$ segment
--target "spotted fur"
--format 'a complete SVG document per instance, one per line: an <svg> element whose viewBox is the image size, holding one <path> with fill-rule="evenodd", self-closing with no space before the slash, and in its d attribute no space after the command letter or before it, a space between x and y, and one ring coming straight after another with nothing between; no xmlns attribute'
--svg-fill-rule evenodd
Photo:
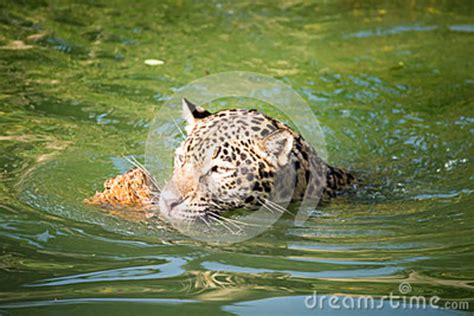
<svg viewBox="0 0 474 316"><path fill-rule="evenodd" d="M320 159L316 152L301 136L284 124L255 110L235 109L221 111L213 114L183 99L183 115L187 122L186 130L188 135L176 150L173 175L161 193L159 204L161 214L167 218L183 221L203 220L211 214L221 214L236 208L255 208L268 201L313 200L317 202L321 196L332 196L338 191L354 184L354 176L338 168L332 167Z"/></svg>

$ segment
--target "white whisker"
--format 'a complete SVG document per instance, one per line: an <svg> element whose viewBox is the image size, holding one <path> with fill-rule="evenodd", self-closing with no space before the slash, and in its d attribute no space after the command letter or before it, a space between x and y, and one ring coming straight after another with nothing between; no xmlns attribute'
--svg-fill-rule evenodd
<svg viewBox="0 0 474 316"><path fill-rule="evenodd" d="M258 225L247 223L233 219L224 217L222 215L214 214L220 216L220 218L230 222L232 222L236 224L251 226L253 226L257 227Z"/></svg>
<svg viewBox="0 0 474 316"><path fill-rule="evenodd" d="M217 223L221 225L225 228L232 234L236 234L236 232L234 231L221 220L219 218L215 217L208 217L210 218L217 222ZM211 214L212 216L212 213Z"/></svg>
<svg viewBox="0 0 474 316"><path fill-rule="evenodd" d="M123 156L127 161L135 167L140 169L144 172L146 173L153 185L155 187L158 189L158 192L161 192L162 190L158 184L156 180L147 169L143 164L141 164L133 155L129 157L125 156Z"/></svg>
<svg viewBox="0 0 474 316"><path fill-rule="evenodd" d="M221 215L214 213L212 213L212 216L216 216L218 218L227 222L237 228L241 231L242 231L242 228L238 225L240 224L245 225L249 225L246 223L240 222L236 220L231 219L224 217Z"/></svg>
<svg viewBox="0 0 474 316"><path fill-rule="evenodd" d="M184 132L181 128L177 123L176 120L173 120L173 121L175 125L178 129L183 139L187 138L186 137L185 133Z"/></svg>
<svg viewBox="0 0 474 316"><path fill-rule="evenodd" d="M277 212L283 213L285 212L291 215L293 215L292 213L287 210L287 209L276 203L272 201L265 198L262 198L262 200L266 203L262 205L265 206L266 204L274 210L279 211ZM262 202L261 200L260 202Z"/></svg>
<svg viewBox="0 0 474 316"><path fill-rule="evenodd" d="M280 209L283 212L287 212L289 214L293 214L287 210L287 209L280 205L268 199L264 198L263 199L263 200L271 205L272 205L276 208Z"/></svg>
<svg viewBox="0 0 474 316"><path fill-rule="evenodd" d="M202 220L209 228L210 226L209 222L204 218L206 217L201 216L203 217L200 217L201 221Z"/></svg>
<svg viewBox="0 0 474 316"><path fill-rule="evenodd" d="M262 204L262 207L269 211L269 212L273 214L274 213L274 209L272 209L269 205L265 204Z"/></svg>

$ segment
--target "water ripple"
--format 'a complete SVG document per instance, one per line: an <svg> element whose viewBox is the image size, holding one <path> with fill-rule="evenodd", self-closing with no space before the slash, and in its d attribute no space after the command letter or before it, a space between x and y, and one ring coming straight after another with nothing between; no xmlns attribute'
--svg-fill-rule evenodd
<svg viewBox="0 0 474 316"><path fill-rule="evenodd" d="M56 278L51 278L40 281L36 283L24 285L26 287L63 286L64 285L97 282L127 281L128 280L149 280L167 278L180 275L185 272L182 266L188 262L183 258L163 257L160 259L167 261L166 263L155 265L137 266L122 268L99 271L73 275Z"/></svg>

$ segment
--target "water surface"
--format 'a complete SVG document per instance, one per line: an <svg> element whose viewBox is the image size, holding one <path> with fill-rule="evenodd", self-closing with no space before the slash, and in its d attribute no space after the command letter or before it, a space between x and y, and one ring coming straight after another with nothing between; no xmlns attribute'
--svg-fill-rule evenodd
<svg viewBox="0 0 474 316"><path fill-rule="evenodd" d="M53 1L13 2L0 3L0 82L2 173L0 185L0 314L77 314L107 312L117 313L229 314L305 312L304 297L313 293L381 296L397 292L401 281L409 281L414 295L439 296L446 300L470 301L471 311L474 307L473 173L474 91L473 73L474 13L472 1L380 2L339 1L321 2L286 1L249 3L228 1L190 2L185 1L169 2L90 1L77 4ZM205 75L232 70L258 72L278 78L293 87L310 104L325 130L330 162L360 173L366 183L355 196L343 197L319 208L303 227L295 227L291 219L284 219L264 234L244 243L227 246L203 244L138 220L131 214L126 218L82 206L82 200L100 188L104 180L130 168L125 156L143 157L148 128L158 108L182 86ZM144 61L152 58L164 61L164 65L148 66ZM420 313L455 314L451 311L424 311ZM402 313L386 308L380 314Z"/></svg>

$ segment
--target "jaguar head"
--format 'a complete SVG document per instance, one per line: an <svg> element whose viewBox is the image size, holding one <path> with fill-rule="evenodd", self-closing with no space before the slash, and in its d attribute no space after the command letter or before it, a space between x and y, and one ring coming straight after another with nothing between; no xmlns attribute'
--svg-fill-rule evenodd
<svg viewBox="0 0 474 316"><path fill-rule="evenodd" d="M173 175L160 194L160 213L167 219L190 222L199 220L206 221L217 215L236 208L255 208L269 198L274 187L276 172L289 163L294 142L294 133L282 124L255 110L226 110L212 113L183 99L183 118L185 119L187 136L176 150L175 154Z"/></svg>

